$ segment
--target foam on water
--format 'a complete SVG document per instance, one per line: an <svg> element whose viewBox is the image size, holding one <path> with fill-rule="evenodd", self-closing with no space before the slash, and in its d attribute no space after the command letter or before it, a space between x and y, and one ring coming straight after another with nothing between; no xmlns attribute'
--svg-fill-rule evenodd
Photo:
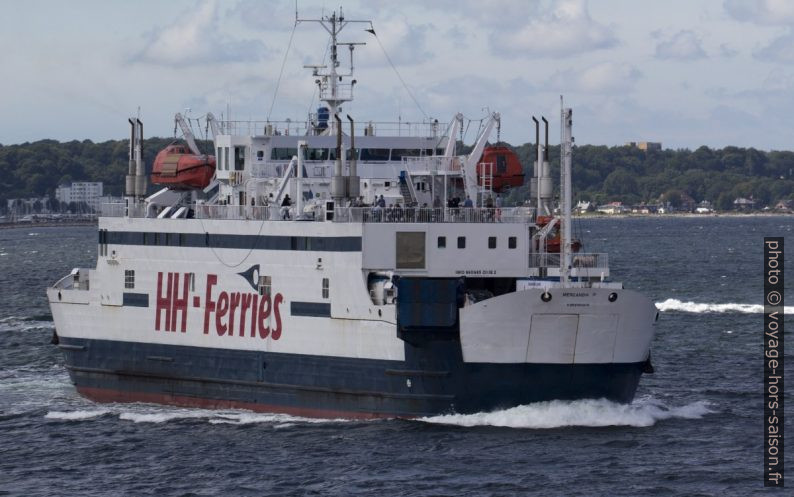
<svg viewBox="0 0 794 497"><path fill-rule="evenodd" d="M96 418L110 413L109 410L102 409L98 410L88 410L66 411L51 411L46 414L44 418L51 419L69 421L78 421Z"/></svg>
<svg viewBox="0 0 794 497"><path fill-rule="evenodd" d="M643 398L632 404L619 404L604 399L569 401L550 401L520 406L500 411L462 415L446 415L423 418L419 421L437 424L455 425L464 427L487 426L533 429L545 429L580 426L585 427L627 426L632 427L650 427L659 421L673 418L698 419L712 412L707 401L699 401L678 407L667 407L660 402L649 398Z"/></svg>
<svg viewBox="0 0 794 497"><path fill-rule="evenodd" d="M80 408L73 411L49 411L45 418L71 421L82 420L90 420L107 414L117 416L119 420L137 423L146 423L159 424L178 421L195 420L205 421L212 425L229 424L239 425L258 424L272 424L276 429L297 424L337 423L349 421L342 419L320 419L299 417L282 414L258 413L247 411L197 409L185 408L173 408L144 404L137 405L123 404L109 404L107 408L96 410L87 410Z"/></svg>
<svg viewBox="0 0 794 497"><path fill-rule="evenodd" d="M729 303L722 304L710 303L698 303L690 301L686 302L676 299L671 298L655 304L657 309L663 312L670 311L676 311L694 313L743 313L752 314L763 313L765 307L760 304L751 304ZM784 306L784 314L794 314L794 307L790 306Z"/></svg>

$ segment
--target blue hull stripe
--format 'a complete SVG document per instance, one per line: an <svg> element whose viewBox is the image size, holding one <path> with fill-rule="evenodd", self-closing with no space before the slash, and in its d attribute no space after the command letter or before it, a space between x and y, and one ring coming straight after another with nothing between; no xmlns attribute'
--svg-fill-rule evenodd
<svg viewBox="0 0 794 497"><path fill-rule="evenodd" d="M605 398L619 402L631 402L642 372L643 363L571 365L547 364L487 364L462 362L459 342L433 343L417 347L406 344L406 361L394 361L235 350L84 339L61 338L62 348L72 380L81 392L96 399L131 400L151 399L181 405L236 406L280 412L309 413L345 413L353 417L389 416L414 417L456 412L467 413L487 411L535 402L559 399ZM86 392L106 392L92 396Z"/></svg>

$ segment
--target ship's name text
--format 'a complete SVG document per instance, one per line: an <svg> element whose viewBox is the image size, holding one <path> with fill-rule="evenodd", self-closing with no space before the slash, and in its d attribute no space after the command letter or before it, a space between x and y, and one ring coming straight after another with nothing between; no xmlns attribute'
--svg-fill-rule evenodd
<svg viewBox="0 0 794 497"><path fill-rule="evenodd" d="M282 323L280 306L284 299L281 293L271 295L267 293L217 291L218 276L214 274L208 274L204 302L203 334L208 334L212 331L219 336L234 336L278 340L282 333ZM157 284L155 330L186 333L187 328L187 317L189 305L191 273L182 274L174 272L159 272L157 276ZM192 297L192 306L199 308L201 303L199 294Z"/></svg>

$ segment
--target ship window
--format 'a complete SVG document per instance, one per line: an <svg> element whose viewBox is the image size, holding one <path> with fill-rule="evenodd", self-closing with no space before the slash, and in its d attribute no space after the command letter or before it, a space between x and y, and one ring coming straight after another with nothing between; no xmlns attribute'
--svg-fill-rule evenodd
<svg viewBox="0 0 794 497"><path fill-rule="evenodd" d="M445 149L441 148L437 148L436 151L436 155L441 156L443 156L445 152Z"/></svg>
<svg viewBox="0 0 794 497"><path fill-rule="evenodd" d="M399 269L421 269L425 268L425 232L396 232L396 267Z"/></svg>
<svg viewBox="0 0 794 497"><path fill-rule="evenodd" d="M433 149L426 149L423 151L425 156L432 156L433 154Z"/></svg>
<svg viewBox="0 0 794 497"><path fill-rule="evenodd" d="M217 159L217 166L219 170L223 170L222 151L222 147L217 147L216 157Z"/></svg>
<svg viewBox="0 0 794 497"><path fill-rule="evenodd" d="M307 155L306 159L311 160L322 161L327 160L328 154L328 149L322 148L311 148L307 150Z"/></svg>
<svg viewBox="0 0 794 497"><path fill-rule="evenodd" d="M256 154L257 159L258 161L262 161L264 158L264 151L262 150L258 150Z"/></svg>
<svg viewBox="0 0 794 497"><path fill-rule="evenodd" d="M195 273L189 273L189 279L190 291L193 292L195 291Z"/></svg>
<svg viewBox="0 0 794 497"><path fill-rule="evenodd" d="M466 245L466 238L463 236L459 236L457 239L457 247L460 249L465 249Z"/></svg>
<svg viewBox="0 0 794 497"><path fill-rule="evenodd" d="M244 169L245 152L246 146L235 146L234 149L235 162L234 163L234 168L236 171L240 171Z"/></svg>
<svg viewBox="0 0 794 497"><path fill-rule="evenodd" d="M437 242L438 249L439 248L445 248L446 246L446 237L444 236L439 236Z"/></svg>
<svg viewBox="0 0 794 497"><path fill-rule="evenodd" d="M133 270L125 270L124 277L125 275L124 285L125 289L134 289L135 285L135 271Z"/></svg>
<svg viewBox="0 0 794 497"><path fill-rule="evenodd" d="M285 160L291 160L293 156L297 155L297 148L273 148L271 154L271 159L274 160L284 161Z"/></svg>
<svg viewBox="0 0 794 497"><path fill-rule="evenodd" d="M258 291L259 295L271 295L271 276L266 276L260 275L258 281Z"/></svg>
<svg viewBox="0 0 794 497"><path fill-rule="evenodd" d="M420 156L420 149L392 149L391 160L400 160L404 157L416 157Z"/></svg>
<svg viewBox="0 0 794 497"><path fill-rule="evenodd" d="M497 238L494 236L490 236L492 237L488 237L488 248L491 249L495 249L497 245Z"/></svg>
<svg viewBox="0 0 794 497"><path fill-rule="evenodd" d="M514 236L512 236L508 238L508 248L511 249L515 249L517 246L517 238Z"/></svg>
<svg viewBox="0 0 794 497"><path fill-rule="evenodd" d="M361 150L361 161L389 161L389 149L365 148Z"/></svg>
<svg viewBox="0 0 794 497"><path fill-rule="evenodd" d="M325 299L329 298L329 278L323 278L322 281L322 298L326 298Z"/></svg>
<svg viewBox="0 0 794 497"><path fill-rule="evenodd" d="M224 157L223 161L224 165L224 169L227 170L229 169L229 147L224 147Z"/></svg>

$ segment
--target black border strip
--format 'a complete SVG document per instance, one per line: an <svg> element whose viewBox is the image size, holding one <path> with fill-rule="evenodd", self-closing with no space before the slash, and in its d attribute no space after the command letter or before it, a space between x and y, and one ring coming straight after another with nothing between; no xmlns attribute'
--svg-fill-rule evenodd
<svg viewBox="0 0 794 497"><path fill-rule="evenodd" d="M361 252L362 238L358 236L327 237L309 236L246 235L228 234L193 233L173 233L130 231L106 231L104 237L105 243L121 245L140 245L186 247L202 247L244 249L305 251L347 252Z"/></svg>
<svg viewBox="0 0 794 497"><path fill-rule="evenodd" d="M305 302L293 301L290 304L290 312L292 316L323 317L331 317L331 312L330 303Z"/></svg>

